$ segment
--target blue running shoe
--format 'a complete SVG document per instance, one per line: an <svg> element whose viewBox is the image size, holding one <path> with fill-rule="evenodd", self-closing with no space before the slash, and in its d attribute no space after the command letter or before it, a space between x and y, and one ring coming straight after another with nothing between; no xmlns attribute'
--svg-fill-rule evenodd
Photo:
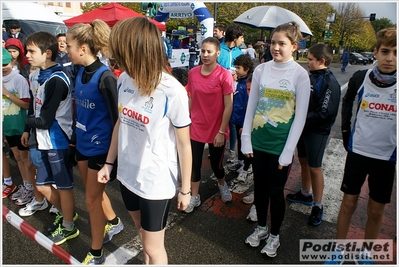
<svg viewBox="0 0 399 267"><path fill-rule="evenodd" d="M323 215L324 215L323 206L321 209L317 206L313 206L311 213L307 221L308 224L313 226L317 226L321 224Z"/></svg>
<svg viewBox="0 0 399 267"><path fill-rule="evenodd" d="M344 254L342 252L338 251L334 251L327 255L328 260L324 262L324 265L339 265L343 264L345 259L344 258Z"/></svg>
<svg viewBox="0 0 399 267"><path fill-rule="evenodd" d="M109 243L107 242L111 241L112 237L120 232L124 229L124 225L119 217L118 218L118 224L114 225L108 222L106 223L105 227L103 243L104 244Z"/></svg>
<svg viewBox="0 0 399 267"><path fill-rule="evenodd" d="M89 251L86 256L86 257L82 263L82 265L103 265L105 261L105 259L104 254L102 249L101 254L101 256L93 256Z"/></svg>
<svg viewBox="0 0 399 267"><path fill-rule="evenodd" d="M312 206L314 203L312 194L309 194L309 196L305 196L301 193L301 189L300 191L294 194L287 194L286 199L291 202L304 204L305 205Z"/></svg>

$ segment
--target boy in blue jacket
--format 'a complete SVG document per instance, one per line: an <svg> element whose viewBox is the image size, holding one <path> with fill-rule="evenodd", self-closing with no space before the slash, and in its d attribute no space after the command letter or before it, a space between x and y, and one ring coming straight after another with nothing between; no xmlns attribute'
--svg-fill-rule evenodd
<svg viewBox="0 0 399 267"><path fill-rule="evenodd" d="M41 68L29 75L31 89L33 96L30 103L30 108L33 112L26 120L26 125L30 127L35 133L39 152L42 160L37 168L36 184L38 191L42 193L50 203L54 205L59 211L54 222L48 229L51 234L48 238L58 246L68 240L78 236L79 232L74 223L78 216L74 211L75 203L73 189L74 185L72 168L67 161L67 153L69 149L72 135L72 108L70 82L66 74L62 71L63 67L55 62L58 46L56 37L46 31L41 31L31 34L26 40L27 52L26 56L31 66ZM27 135L24 135L23 143L27 143ZM57 185L57 190L51 185Z"/></svg>
<svg viewBox="0 0 399 267"><path fill-rule="evenodd" d="M250 164L250 158L246 158L241 151L241 134L245 116L247 104L249 96L246 83L249 75L251 75L254 69L254 65L251 57L247 54L243 54L234 59L234 64L236 67L237 81L237 85L236 89L234 93L233 105L233 109L230 120L230 123L233 124L236 131L238 146L238 160L241 167L243 164L243 169L241 170L237 179L238 181L245 182ZM227 167L234 172L238 170L237 165L233 163Z"/></svg>

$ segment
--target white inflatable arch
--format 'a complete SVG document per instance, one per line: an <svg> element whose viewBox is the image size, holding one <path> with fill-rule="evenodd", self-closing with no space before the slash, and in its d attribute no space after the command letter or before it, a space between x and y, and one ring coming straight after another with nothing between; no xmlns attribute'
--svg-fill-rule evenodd
<svg viewBox="0 0 399 267"><path fill-rule="evenodd" d="M158 11L154 19L159 22L164 22L170 17L180 17L185 16L188 18L194 14L197 19L200 23L201 36L201 40L196 40L201 43L205 38L213 36L213 28L214 20L207 8L203 2L163 2Z"/></svg>

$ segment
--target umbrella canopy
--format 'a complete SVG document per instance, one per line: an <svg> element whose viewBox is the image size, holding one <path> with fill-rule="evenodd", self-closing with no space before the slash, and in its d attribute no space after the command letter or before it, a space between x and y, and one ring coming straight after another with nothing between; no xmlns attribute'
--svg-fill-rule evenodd
<svg viewBox="0 0 399 267"><path fill-rule="evenodd" d="M257 6L246 11L237 17L233 22L244 24L253 27L269 30L273 30L279 25L293 21L299 24L301 33L304 35L313 35L312 33L306 24L299 16L292 12L286 9L280 7L274 6Z"/></svg>
<svg viewBox="0 0 399 267"><path fill-rule="evenodd" d="M144 17L144 15L134 11L121 5L117 3L110 3L103 6L80 15L63 21L69 28L75 24L80 23L90 23L96 19L100 19L107 23L111 28L120 20L128 18L140 16L140 17ZM149 20L156 25L161 31L165 31L166 27L165 25L152 19Z"/></svg>

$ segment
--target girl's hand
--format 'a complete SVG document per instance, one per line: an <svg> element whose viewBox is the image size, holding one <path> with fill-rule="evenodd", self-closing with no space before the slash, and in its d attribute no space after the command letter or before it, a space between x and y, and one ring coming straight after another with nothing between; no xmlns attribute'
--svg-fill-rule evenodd
<svg viewBox="0 0 399 267"><path fill-rule="evenodd" d="M223 146L225 141L224 136L224 134L222 134L218 133L215 137L213 144L215 147L219 147Z"/></svg>
<svg viewBox="0 0 399 267"><path fill-rule="evenodd" d="M183 195L183 194L179 192L178 194L177 201L177 206L178 210L184 211L188 206L190 202L191 198L191 193L190 193Z"/></svg>
<svg viewBox="0 0 399 267"><path fill-rule="evenodd" d="M104 165L100 171L98 172L97 177L99 183L107 183L110 179L110 174L113 168L113 166L106 164L104 164Z"/></svg>
<svg viewBox="0 0 399 267"><path fill-rule="evenodd" d="M245 157L249 158L253 158L253 153L248 153L250 154L244 154Z"/></svg>

